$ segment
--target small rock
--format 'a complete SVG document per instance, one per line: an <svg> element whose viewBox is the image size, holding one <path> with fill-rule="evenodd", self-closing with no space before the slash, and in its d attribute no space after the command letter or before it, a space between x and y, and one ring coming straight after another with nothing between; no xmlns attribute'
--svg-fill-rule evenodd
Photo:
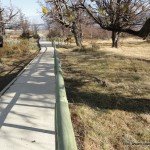
<svg viewBox="0 0 150 150"><path fill-rule="evenodd" d="M34 140L30 142L34 143L37 141Z"/></svg>

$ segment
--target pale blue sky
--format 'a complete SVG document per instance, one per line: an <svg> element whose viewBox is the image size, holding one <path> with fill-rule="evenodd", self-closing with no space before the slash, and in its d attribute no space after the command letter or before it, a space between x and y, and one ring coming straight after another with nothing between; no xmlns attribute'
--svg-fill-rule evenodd
<svg viewBox="0 0 150 150"><path fill-rule="evenodd" d="M28 16L32 16L39 15L38 12L39 11L41 11L39 4L38 5L37 0L11 0L12 2L13 5L21 9L22 9L23 13L27 14L25 15ZM1 0L3 5L8 6L10 1L10 0Z"/></svg>
<svg viewBox="0 0 150 150"><path fill-rule="evenodd" d="M22 11L25 15L25 16L29 18L30 22L35 23L35 22L38 23L43 23L43 20L41 18L41 13L40 15L41 10L40 5L36 2L39 0L11 0L13 5L14 6L22 10ZM1 1L3 6L9 6L10 4L10 0L0 0ZM39 1L43 1L45 0L41 0Z"/></svg>

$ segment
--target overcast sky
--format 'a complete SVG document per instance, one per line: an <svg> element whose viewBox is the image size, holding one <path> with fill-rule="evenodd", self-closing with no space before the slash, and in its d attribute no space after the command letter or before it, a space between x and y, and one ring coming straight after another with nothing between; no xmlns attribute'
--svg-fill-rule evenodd
<svg viewBox="0 0 150 150"><path fill-rule="evenodd" d="M39 11L40 13L41 9L38 3L37 4L37 0L11 0L13 5L14 6L22 10L23 13L29 18L30 18L31 21L34 21L41 22L41 17ZM10 0L1 0L3 6L9 6L10 2Z"/></svg>

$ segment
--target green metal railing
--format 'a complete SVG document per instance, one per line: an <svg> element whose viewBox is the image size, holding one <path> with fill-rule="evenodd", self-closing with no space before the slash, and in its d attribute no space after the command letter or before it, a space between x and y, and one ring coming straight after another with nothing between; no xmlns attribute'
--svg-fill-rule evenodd
<svg viewBox="0 0 150 150"><path fill-rule="evenodd" d="M71 119L68 102L66 94L65 86L63 77L60 63L59 59L57 56L57 52L54 43L54 51L55 67L56 85L56 104L55 119L56 137L56 150L77 150L77 146L76 144L75 137L72 124Z"/></svg>

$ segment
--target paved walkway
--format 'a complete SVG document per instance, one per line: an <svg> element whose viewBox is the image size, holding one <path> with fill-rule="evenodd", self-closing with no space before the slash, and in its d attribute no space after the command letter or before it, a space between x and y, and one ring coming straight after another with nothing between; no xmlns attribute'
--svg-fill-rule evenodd
<svg viewBox="0 0 150 150"><path fill-rule="evenodd" d="M4 95L0 97L0 150L55 150L55 127L54 123L55 103L55 84L54 67L53 50L52 46L47 48L43 48L37 58L36 58L27 66L25 70L10 87L5 93ZM43 43L43 45L47 43Z"/></svg>

